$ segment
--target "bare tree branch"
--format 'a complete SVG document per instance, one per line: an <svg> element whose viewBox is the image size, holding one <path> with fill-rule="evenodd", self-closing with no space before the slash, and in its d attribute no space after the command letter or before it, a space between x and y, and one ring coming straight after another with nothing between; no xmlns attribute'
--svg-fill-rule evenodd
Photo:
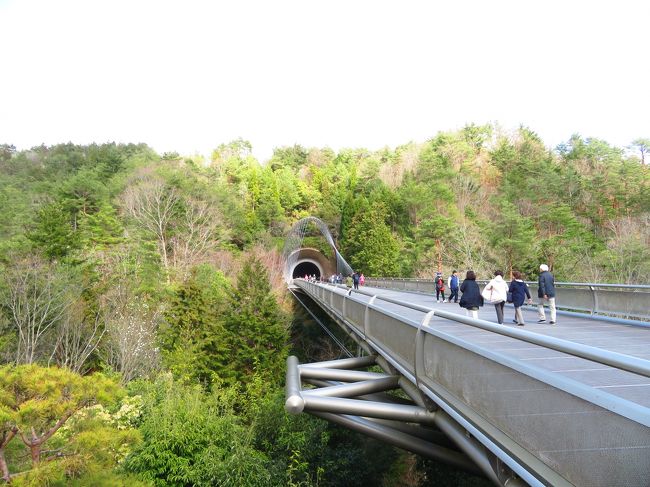
<svg viewBox="0 0 650 487"><path fill-rule="evenodd" d="M126 383L138 377L145 377L158 368L159 362L159 352L156 346L156 331L160 318L160 310L152 309L143 299L131 295L126 287L122 286L117 292L115 307L114 311L106 323L106 342L103 350L106 362L121 374L122 382Z"/></svg>
<svg viewBox="0 0 650 487"><path fill-rule="evenodd" d="M87 371L84 367L86 362L92 353L96 351L100 343L106 332L105 328L101 322L99 313L97 313L91 323L85 322L81 309L75 309L74 312L68 314L59 326L57 332L56 342L49 360L48 365L54 360L59 367L65 367L73 371L81 374Z"/></svg>
<svg viewBox="0 0 650 487"><path fill-rule="evenodd" d="M166 271L169 267L169 257L168 259L170 225L175 213L180 197L175 189L167 186L162 178L149 173L141 174L136 181L129 185L123 194L123 201L126 212L144 229L155 235L157 239L163 265Z"/></svg>
<svg viewBox="0 0 650 487"><path fill-rule="evenodd" d="M33 363L40 358L47 337L59 323L64 320L69 310L79 298L79 288L72 283L70 279L54 265L33 256L16 262L9 267L5 280L6 284L5 292L0 296L3 305L9 310L11 326L16 330L18 340L14 358L17 363Z"/></svg>
<svg viewBox="0 0 650 487"><path fill-rule="evenodd" d="M188 198L185 202L185 210L178 223L175 236L171 238L172 258L173 265L179 270L183 277L186 277L190 268L207 260L207 256L214 250L221 239L219 231L223 226L223 219L221 214L211 205L207 202Z"/></svg>

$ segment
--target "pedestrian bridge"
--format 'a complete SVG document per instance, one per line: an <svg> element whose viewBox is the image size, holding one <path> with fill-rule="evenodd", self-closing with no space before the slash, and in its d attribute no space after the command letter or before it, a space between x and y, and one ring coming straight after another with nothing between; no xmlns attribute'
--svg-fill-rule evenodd
<svg viewBox="0 0 650 487"><path fill-rule="evenodd" d="M435 303L431 296L365 287L349 295L345 287L297 280L293 283L333 318L360 345L365 357L299 367L294 358L289 361L287 387L287 409L292 412L308 411L424 455L440 459L471 471L478 469L498 485L650 486L650 328L571 314L558 314L558 325L537 324L534 310L526 312L526 328L495 324L493 306L482 307L477 321L464 316L454 303ZM395 401L384 392L401 386L411 402ZM384 374L346 370L376 364L384 370ZM317 389L303 389L299 381L317 385Z"/></svg>
<svg viewBox="0 0 650 487"><path fill-rule="evenodd" d="M558 283L558 325L538 324L534 307L525 311L526 327L497 325L492 305L481 307L478 320L470 318L454 303L437 303L427 288L432 282L409 280L369 280L369 285L351 292L344 286L294 279L289 283L303 303L306 295L325 312L358 344L359 352L354 357L313 364L299 364L295 356L288 359L285 408L292 413L307 412L415 452L485 476L498 486L650 486L650 286L605 286ZM513 316L512 308L506 308L507 320Z"/></svg>

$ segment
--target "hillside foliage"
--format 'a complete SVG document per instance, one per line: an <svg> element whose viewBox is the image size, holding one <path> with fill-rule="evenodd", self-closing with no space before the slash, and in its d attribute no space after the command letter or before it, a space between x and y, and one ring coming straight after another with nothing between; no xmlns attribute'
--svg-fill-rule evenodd
<svg viewBox="0 0 650 487"><path fill-rule="evenodd" d="M286 417L280 400L286 355L304 342L290 328L293 311L284 290L280 255L285 234L298 219L313 215L325 221L347 261L367 276L431 277L437 270L472 269L485 278L496 268L521 271L532 280L540 263L548 263L559 281L646 283L650 281L650 176L645 139L635 140L632 152L576 135L552 150L528 127L504 134L498 127L469 125L458 131L439 134L427 141L379 150L280 147L264 165L253 157L251 144L241 139L219 145L209 160L170 153L159 155L145 144L55 145L20 151L7 144L0 146L0 459L4 481L17 485L354 485L352 479L388 484L400 461L392 448L374 452L375 445L309 416ZM313 246L326 248L314 230Z"/></svg>

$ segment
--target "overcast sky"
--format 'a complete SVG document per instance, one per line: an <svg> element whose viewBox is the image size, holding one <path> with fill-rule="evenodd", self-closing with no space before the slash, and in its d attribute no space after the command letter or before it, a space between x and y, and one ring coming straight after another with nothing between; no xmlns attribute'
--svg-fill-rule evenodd
<svg viewBox="0 0 650 487"><path fill-rule="evenodd" d="M273 147L287 145L376 148L429 139L439 131L458 129L467 123L497 122L508 130L524 124L538 133L550 147L567 140L573 132L624 147L637 137L650 137L650 2L638 0L584 1L557 0L478 1L242 0L233 1L95 0L0 0L0 143L14 143L20 150L44 143L145 142L157 150L207 154L219 144L240 137L251 141L257 158L268 159Z"/></svg>

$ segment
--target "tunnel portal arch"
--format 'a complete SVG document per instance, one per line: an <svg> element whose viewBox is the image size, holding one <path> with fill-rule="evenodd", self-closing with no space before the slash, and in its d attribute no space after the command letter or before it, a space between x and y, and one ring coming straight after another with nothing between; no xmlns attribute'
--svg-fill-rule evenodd
<svg viewBox="0 0 650 487"><path fill-rule="evenodd" d="M296 222L286 237L283 254L284 266L284 279L289 284L294 277L294 271L301 262L307 263L310 259L314 260L321 264L319 270L321 276L330 276L331 274L340 273L347 275L352 274L352 268L345 260L336 247L334 240L326 224L321 220L315 217L307 217ZM316 227L327 241L333 252L333 256L330 260L317 249L303 248L303 239L313 225Z"/></svg>
<svg viewBox="0 0 650 487"><path fill-rule="evenodd" d="M287 264L287 271L290 279L315 274L319 277L322 276L329 276L335 272L336 268L336 263L334 262L317 249L311 248L301 248L294 251L289 257Z"/></svg>

